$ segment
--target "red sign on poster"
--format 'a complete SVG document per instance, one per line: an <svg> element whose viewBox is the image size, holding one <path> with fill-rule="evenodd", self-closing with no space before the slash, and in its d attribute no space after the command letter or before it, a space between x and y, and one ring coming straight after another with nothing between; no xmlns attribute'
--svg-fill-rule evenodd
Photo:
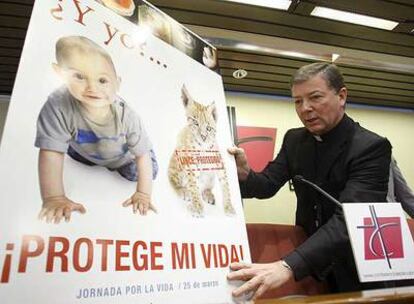
<svg viewBox="0 0 414 304"><path fill-rule="evenodd" d="M276 138L276 128L252 127L241 126L237 126L238 146L244 149L246 153L248 159L248 163L250 167L255 171L262 171L265 167L269 161L273 160L274 154L274 150Z"/></svg>

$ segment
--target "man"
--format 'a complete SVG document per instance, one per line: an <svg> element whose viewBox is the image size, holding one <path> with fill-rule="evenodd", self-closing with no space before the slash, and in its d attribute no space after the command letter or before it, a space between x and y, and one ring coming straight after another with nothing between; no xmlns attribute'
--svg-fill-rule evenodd
<svg viewBox="0 0 414 304"><path fill-rule="evenodd" d="M291 89L297 114L305 127L289 130L285 135L281 149L277 157L260 173L253 172L248 166L244 151L239 148L230 148L229 153L235 155L242 195L244 197L268 198L274 195L285 183L296 175L300 175L318 185L341 202L380 202L386 199L391 146L387 140L363 128L345 114L345 107L347 92L341 73L335 65L327 63L315 63L300 68L293 77ZM294 181L294 186L297 199L296 224L302 226L309 237L305 242L282 260L267 264L249 264L235 263L230 266L233 271L228 276L228 280L244 280L248 282L233 291L233 296L237 296L253 290L255 299L267 290L279 287L293 277L297 281L310 274L319 280L327 279L332 291L344 291L359 290L363 288L359 282L348 237L342 209L338 207L305 184Z"/></svg>
<svg viewBox="0 0 414 304"><path fill-rule="evenodd" d="M414 218L414 193L409 186L406 181L400 169L397 164L396 160L392 157L390 165L389 180L388 188L387 201L392 202L400 202L402 207L408 215L412 218Z"/></svg>

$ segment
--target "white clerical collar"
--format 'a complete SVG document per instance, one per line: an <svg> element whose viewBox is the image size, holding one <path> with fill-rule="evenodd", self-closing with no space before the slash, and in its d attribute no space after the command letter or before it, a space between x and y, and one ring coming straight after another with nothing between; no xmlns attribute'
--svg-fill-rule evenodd
<svg viewBox="0 0 414 304"><path fill-rule="evenodd" d="M317 135L313 135L313 136L318 142L322 142L324 140L320 137L322 136Z"/></svg>

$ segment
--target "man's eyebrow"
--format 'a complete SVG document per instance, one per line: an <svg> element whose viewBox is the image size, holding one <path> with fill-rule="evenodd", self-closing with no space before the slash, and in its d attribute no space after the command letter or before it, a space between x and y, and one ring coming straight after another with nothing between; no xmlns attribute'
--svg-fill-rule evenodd
<svg viewBox="0 0 414 304"><path fill-rule="evenodd" d="M322 93L322 91L318 89L317 89L315 90L314 90L307 94L305 95L311 95L317 93ZM303 96L296 96L292 95L292 98L300 98Z"/></svg>
<svg viewBox="0 0 414 304"><path fill-rule="evenodd" d="M315 90L310 92L309 95L311 95L317 93L322 93L322 91L318 89Z"/></svg>

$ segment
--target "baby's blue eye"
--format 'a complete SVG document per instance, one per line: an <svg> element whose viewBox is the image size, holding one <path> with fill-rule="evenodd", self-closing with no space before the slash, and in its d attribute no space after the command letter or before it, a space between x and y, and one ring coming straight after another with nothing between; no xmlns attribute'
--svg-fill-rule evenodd
<svg viewBox="0 0 414 304"><path fill-rule="evenodd" d="M109 82L108 80L104 78L100 78L99 81L100 84L105 84Z"/></svg>
<svg viewBox="0 0 414 304"><path fill-rule="evenodd" d="M207 131L209 131L209 132L213 129L209 126L206 127Z"/></svg>

